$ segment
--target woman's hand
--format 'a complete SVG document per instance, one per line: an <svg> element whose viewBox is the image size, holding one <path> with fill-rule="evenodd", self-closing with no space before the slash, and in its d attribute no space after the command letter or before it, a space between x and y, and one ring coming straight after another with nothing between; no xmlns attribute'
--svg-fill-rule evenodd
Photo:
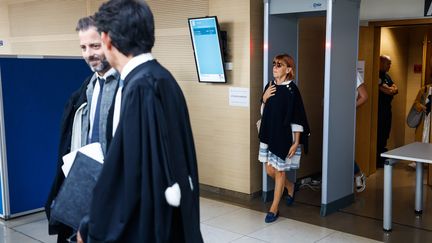
<svg viewBox="0 0 432 243"><path fill-rule="evenodd" d="M293 143L289 150L288 154L288 158L291 158L295 153L299 144L297 143Z"/></svg>
<svg viewBox="0 0 432 243"><path fill-rule="evenodd" d="M276 91L276 88L274 84L271 84L264 93L263 96L263 102L266 103L268 99L272 96L273 96Z"/></svg>
<svg viewBox="0 0 432 243"><path fill-rule="evenodd" d="M423 112L426 111L427 107L424 105L418 102L416 104L416 109L418 112L423 111Z"/></svg>

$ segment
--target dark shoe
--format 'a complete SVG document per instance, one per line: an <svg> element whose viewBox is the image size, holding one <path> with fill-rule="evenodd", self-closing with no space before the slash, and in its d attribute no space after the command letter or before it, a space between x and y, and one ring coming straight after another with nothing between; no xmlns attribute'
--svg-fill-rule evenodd
<svg viewBox="0 0 432 243"><path fill-rule="evenodd" d="M295 191L294 189L293 196L291 196L288 194L286 198L286 204L287 206L291 206L293 203L295 199Z"/></svg>
<svg viewBox="0 0 432 243"><path fill-rule="evenodd" d="M279 212L278 212L275 214L271 212L268 212L265 218L265 222L267 223L271 223L275 221L276 221L279 216Z"/></svg>

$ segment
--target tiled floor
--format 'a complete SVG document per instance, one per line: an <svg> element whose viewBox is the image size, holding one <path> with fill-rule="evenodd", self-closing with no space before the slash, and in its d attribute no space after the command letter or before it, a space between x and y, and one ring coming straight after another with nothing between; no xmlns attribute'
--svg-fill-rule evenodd
<svg viewBox="0 0 432 243"><path fill-rule="evenodd" d="M373 240L313 225L282 217L273 223L267 225L264 221L265 213L205 198L201 198L201 229L205 242L213 243L232 242L238 243L243 242L253 243L266 242L318 242L322 243L327 242L379 242Z"/></svg>
<svg viewBox="0 0 432 243"><path fill-rule="evenodd" d="M270 208L270 203L263 203L260 198L246 200L225 196L207 191L201 189L201 229L205 242L215 242L219 243L228 242L245 242L249 243L260 242L383 242L395 243L416 242L423 243L432 241L432 187L424 185L424 215L418 216L413 213L415 175L413 170L401 162L394 168L393 181L393 230L390 234L382 231L382 192L383 174L381 169L367 179L367 187L365 191L357 195L354 203L348 207L325 217L320 217L320 192L319 187L314 190L306 187L301 189L297 194L295 203L289 207L283 204L279 208L281 216L277 221L271 224L264 223L265 212ZM0 242L29 243L39 242L52 243L56 242L55 237L47 235L47 223L44 213L37 213L6 221L0 221Z"/></svg>
<svg viewBox="0 0 432 243"><path fill-rule="evenodd" d="M205 242L210 243L217 243L232 242L236 243L289 242L317 242L321 243L354 242L379 242L373 240L313 225L282 217L272 224L268 224L264 223L265 213L206 198L201 198L201 230ZM34 214L7 221L0 221L0 243L56 243L56 238L47 234L47 221L43 212Z"/></svg>
<svg viewBox="0 0 432 243"><path fill-rule="evenodd" d="M47 221L43 212L29 215L6 221L0 221L0 243L38 243L42 242L47 243L56 243L56 237L49 236L47 232Z"/></svg>
<svg viewBox="0 0 432 243"><path fill-rule="evenodd" d="M296 200L293 205L288 207L283 203L280 204L279 209L281 216L301 222L333 230L337 233L324 239L334 241L333 237L341 240L338 242L350 242L351 240L344 240L344 233L375 240L391 243L401 243L412 242L417 243L432 242L432 197L432 187L424 185L424 203L423 214L420 216L414 214L414 199L415 171L404 163L400 163L394 167L393 180L393 231L389 233L382 231L383 179L383 171L381 168L367 179L367 186L365 191L355 195L355 202L349 206L325 217L320 217L321 194L320 187L303 187L296 193ZM244 200L231 197L218 195L218 193L214 193L201 190L200 194L204 197L246 208L264 213L269 209L271 203L263 203L261 198L255 198L251 200ZM299 232L299 230L291 231L292 227L282 227L284 232L284 237L289 237L289 232ZM255 234L245 234L249 237L255 237ZM273 229L273 227L268 227L262 231ZM285 242L297 242L288 240ZM281 223L282 226L287 223Z"/></svg>

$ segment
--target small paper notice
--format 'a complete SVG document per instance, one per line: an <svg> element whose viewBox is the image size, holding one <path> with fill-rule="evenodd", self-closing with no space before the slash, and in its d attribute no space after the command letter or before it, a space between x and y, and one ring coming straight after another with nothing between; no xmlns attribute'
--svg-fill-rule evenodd
<svg viewBox="0 0 432 243"><path fill-rule="evenodd" d="M229 105L232 106L249 107L249 88L231 87L229 89Z"/></svg>

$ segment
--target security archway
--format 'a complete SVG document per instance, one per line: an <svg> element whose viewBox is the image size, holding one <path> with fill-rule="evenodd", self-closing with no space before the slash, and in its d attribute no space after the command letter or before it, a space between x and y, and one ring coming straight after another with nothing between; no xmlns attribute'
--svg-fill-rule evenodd
<svg viewBox="0 0 432 243"><path fill-rule="evenodd" d="M348 162L354 160L355 128L355 100L356 72L359 20L360 0L294 0L290 1L278 0L265 0L264 17L264 71L263 78L265 83L272 78L270 60L277 54L283 52L293 55L299 67L300 58L314 58L314 56L307 57L299 56L299 20L310 17L325 16L324 68L323 80L315 80L315 82L323 82L323 89L316 92L322 92L322 108L314 112L322 112L322 131L311 131L311 139L319 139L322 143L321 151L317 149L309 153L322 153L320 160L322 176L321 215L326 215L353 202L354 198L353 189L353 163ZM273 185L268 179L263 167L263 195L265 200L271 197ZM297 70L297 83L301 89L313 85L313 81L303 80L298 74L302 71ZM296 173L289 173L290 178L296 177ZM315 72L314 67L310 67L310 72Z"/></svg>

